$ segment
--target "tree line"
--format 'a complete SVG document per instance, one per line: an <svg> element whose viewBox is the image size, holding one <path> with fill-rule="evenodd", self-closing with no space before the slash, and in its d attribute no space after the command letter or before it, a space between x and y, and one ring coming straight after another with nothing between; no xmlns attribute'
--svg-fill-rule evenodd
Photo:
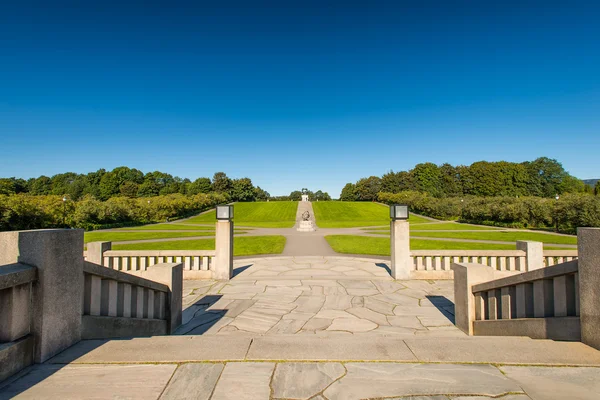
<svg viewBox="0 0 600 400"><path fill-rule="evenodd" d="M542 157L535 160L518 163L502 161L496 162L479 161L467 166L453 166L447 163L439 166L433 163L419 163L411 170L398 172L390 171L381 177L371 176L345 185L340 195L341 201L377 201L379 192L390 193L398 193L406 191L413 191L423 193L435 198L444 198L464 196L494 197L501 196L515 197L520 196L531 196L548 198L565 193L584 193L600 195L600 183L593 188L569 174L557 160Z"/></svg>
<svg viewBox="0 0 600 400"><path fill-rule="evenodd" d="M109 171L103 169L85 174L79 174L71 172L59 174L49 177L44 175L26 180L18 178L0 178L0 195L27 194L39 196L50 195L65 196L71 200L76 201L88 196L103 201L116 197L137 198L144 198L174 194L180 194L189 196L212 193L227 196L229 201L266 201L271 195L258 186L254 186L250 178L231 179L223 172L216 172L211 179L207 177L201 177L193 181L187 178L182 178L158 171L146 173L136 169L123 166Z"/></svg>

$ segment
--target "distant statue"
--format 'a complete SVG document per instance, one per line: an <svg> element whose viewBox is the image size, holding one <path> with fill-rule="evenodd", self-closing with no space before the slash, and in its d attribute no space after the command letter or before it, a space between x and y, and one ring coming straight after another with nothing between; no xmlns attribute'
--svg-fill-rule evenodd
<svg viewBox="0 0 600 400"><path fill-rule="evenodd" d="M310 213L307 211L305 211L302 215L302 220L305 221L309 221L310 219Z"/></svg>

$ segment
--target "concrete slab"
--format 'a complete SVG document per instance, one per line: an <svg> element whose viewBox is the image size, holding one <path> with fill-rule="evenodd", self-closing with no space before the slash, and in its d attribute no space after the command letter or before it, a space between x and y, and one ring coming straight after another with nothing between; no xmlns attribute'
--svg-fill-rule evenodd
<svg viewBox="0 0 600 400"><path fill-rule="evenodd" d="M144 338L138 338L126 340L86 340L80 342L48 361L54 364L110 363L147 362L179 362L243 360L251 342L251 337L233 337L229 336L225 339L215 335L208 336L171 336Z"/></svg>
<svg viewBox="0 0 600 400"><path fill-rule="evenodd" d="M270 381L275 367L275 363L237 363L228 363L222 373L211 400L259 400L263 399L268 400L270 397Z"/></svg>
<svg viewBox="0 0 600 400"><path fill-rule="evenodd" d="M208 400L212 393L225 364L210 364L204 363L198 364L190 363L184 364L178 367L160 399L161 400Z"/></svg>
<svg viewBox="0 0 600 400"><path fill-rule="evenodd" d="M71 365L67 366L51 365L38 365L34 367L26 374L0 391L0 399L54 399L58 400L75 399L141 399L158 398L176 369L176 365Z"/></svg>
<svg viewBox="0 0 600 400"><path fill-rule="evenodd" d="M500 396L505 394L522 392L520 386L515 382L507 378L495 367L488 365L465 365L449 364L445 365L429 364L360 363L350 363L345 365L348 372L345 376L331 385L323 394L328 399L342 399L346 400L370 398L384 398L396 396L410 396L443 394Z"/></svg>
<svg viewBox="0 0 600 400"><path fill-rule="evenodd" d="M416 361L415 357L402 341L379 336L374 336L367 341L360 337L336 337L328 338L308 336L287 335L271 336L255 337L247 356L248 360L277 360L338 361L359 360Z"/></svg>
<svg viewBox="0 0 600 400"><path fill-rule="evenodd" d="M271 385L273 389L273 397L277 398L294 399L307 399L316 395L325 389L338 378L345 374L346 370L342 364L338 363L282 363L277 365Z"/></svg>

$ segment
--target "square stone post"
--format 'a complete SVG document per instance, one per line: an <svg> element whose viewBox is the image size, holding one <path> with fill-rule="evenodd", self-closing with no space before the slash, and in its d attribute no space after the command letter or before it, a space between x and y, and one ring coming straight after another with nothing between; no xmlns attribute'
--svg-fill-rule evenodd
<svg viewBox="0 0 600 400"><path fill-rule="evenodd" d="M391 255L391 276L395 279L410 279L410 275L413 268L412 267L410 253L410 242L409 223L405 220L391 220L390 225Z"/></svg>
<svg viewBox="0 0 600 400"><path fill-rule="evenodd" d="M162 263L150 267L145 271L140 271L135 274L146 279L165 284L169 287L170 291L168 298L167 316L168 330L171 335L182 323L182 307L183 285L183 263Z"/></svg>
<svg viewBox="0 0 600 400"><path fill-rule="evenodd" d="M542 268L544 267L543 246L543 242L527 241L516 241L517 250L521 250L526 252L526 271L531 271Z"/></svg>
<svg viewBox="0 0 600 400"><path fill-rule="evenodd" d="M476 308L484 306L481 304L477 305L475 296L472 292L472 287L477 284L492 281L495 277L495 272L492 268L478 264L468 263L452 263L451 268L454 272L454 291L455 313L455 322L456 326L468 335L473 335L473 323L476 317ZM483 302L482 298L477 301Z"/></svg>
<svg viewBox="0 0 600 400"><path fill-rule="evenodd" d="M600 228L578 228L578 270L579 292L580 312L581 338L582 342L597 349L600 349Z"/></svg>
<svg viewBox="0 0 600 400"><path fill-rule="evenodd" d="M18 231L0 233L0 265L19 262L37 267L38 279L32 286L32 307L33 315L30 329L35 341L34 362L41 363L81 340L81 334L83 289L83 230L52 229L48 230Z"/></svg>
<svg viewBox="0 0 600 400"><path fill-rule="evenodd" d="M216 224L215 245L216 249L215 262L213 274L213 278L217 280L230 280L233 275L233 243L234 225L233 221L225 220L218 220Z"/></svg>
<svg viewBox="0 0 600 400"><path fill-rule="evenodd" d="M112 242L102 241L97 242L91 242L87 244L87 261L100 265L103 265L103 253L112 249Z"/></svg>

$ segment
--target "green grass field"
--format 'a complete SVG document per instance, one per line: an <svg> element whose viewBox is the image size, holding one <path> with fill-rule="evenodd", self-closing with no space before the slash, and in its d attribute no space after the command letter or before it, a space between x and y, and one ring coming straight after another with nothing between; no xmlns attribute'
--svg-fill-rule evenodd
<svg viewBox="0 0 600 400"><path fill-rule="evenodd" d="M263 254L282 254L287 239L283 236L253 236L251 237L239 237L234 239L234 256L245 256ZM182 241L172 241L118 245L113 246L114 250L215 250L215 238L211 239L188 240Z"/></svg>
<svg viewBox="0 0 600 400"><path fill-rule="evenodd" d="M502 228L489 227L487 226L472 225L468 225L457 223L416 223L410 222L410 231L435 230L483 230L494 231ZM380 228L364 228L362 229L371 232L380 231L384 231L389 232L389 227L384 227Z"/></svg>
<svg viewBox="0 0 600 400"><path fill-rule="evenodd" d="M321 228L344 228L374 226L381 226L389 224L389 207L378 203L364 202L351 202L327 201L325 202L312 202L314 212L317 226ZM410 215L410 222L415 223L429 222L429 220L415 215Z"/></svg>
<svg viewBox="0 0 600 400"><path fill-rule="evenodd" d="M564 236L532 232L525 232L503 231L499 232L483 231L481 232L411 232L411 236L415 236L439 238L467 239L472 240L481 240L504 241L512 242L518 240L529 240L552 244L566 244L577 245L577 238L574 236Z"/></svg>
<svg viewBox="0 0 600 400"><path fill-rule="evenodd" d="M119 241L138 240L174 238L184 237L207 236L214 236L214 232L135 232L122 232L112 231L108 232L98 231L94 231L90 232L86 232L84 236L84 242L87 243L97 241L111 241L115 242Z"/></svg>
<svg viewBox="0 0 600 400"><path fill-rule="evenodd" d="M199 225L171 224L161 223L163 224L152 224L140 226L132 227L128 227L117 229L120 231L145 230L183 230L214 231L215 227L214 223L210 225L201 226Z"/></svg>
<svg viewBox="0 0 600 400"><path fill-rule="evenodd" d="M294 226L297 212L298 202L268 202L234 203L234 222L236 226L262 227L269 228L290 228ZM204 214L182 221L186 223L212 223L216 222L215 209Z"/></svg>
<svg viewBox="0 0 600 400"><path fill-rule="evenodd" d="M390 238L369 237L349 235L331 235L325 237L330 246L338 253L351 254L381 255L390 256ZM410 244L411 250L515 250L517 245L508 245L477 243L440 241L411 239Z"/></svg>

